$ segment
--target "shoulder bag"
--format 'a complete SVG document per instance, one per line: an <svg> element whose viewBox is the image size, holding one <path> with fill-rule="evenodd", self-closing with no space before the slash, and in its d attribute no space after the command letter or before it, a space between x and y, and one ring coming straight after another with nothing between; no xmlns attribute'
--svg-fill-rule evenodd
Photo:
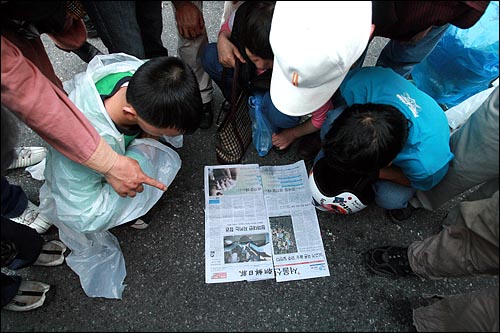
<svg viewBox="0 0 500 333"><path fill-rule="evenodd" d="M248 147L252 141L252 123L248 109L248 102L249 92L247 88L239 89L238 84L238 79L240 63L237 59L236 62L232 85L232 92L231 96L230 109L225 116L218 129L216 135L216 145L215 149L218 162L222 164L235 164L240 163Z"/></svg>

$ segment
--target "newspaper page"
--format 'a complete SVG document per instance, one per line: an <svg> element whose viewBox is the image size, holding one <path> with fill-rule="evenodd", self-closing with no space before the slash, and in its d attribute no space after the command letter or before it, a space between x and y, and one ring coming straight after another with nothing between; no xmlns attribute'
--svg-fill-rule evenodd
<svg viewBox="0 0 500 333"><path fill-rule="evenodd" d="M330 275L320 231L315 207L313 206L308 177L304 162L302 160L293 164L280 166L264 166L260 168L264 194L272 235L274 268L277 282L322 277Z"/></svg>
<svg viewBox="0 0 500 333"><path fill-rule="evenodd" d="M205 166L204 174L205 190L205 235L206 283L216 283L259 280L276 278L276 282L330 276L315 209L312 204L306 169L303 160L293 164L281 166L261 166L252 164Z"/></svg>
<svg viewBox="0 0 500 333"><path fill-rule="evenodd" d="M249 281L275 278L272 259L272 244L268 217L265 205L259 166L255 164L247 164L245 165L233 165L205 166L204 172L205 190L205 245L206 267L206 283L218 283L248 280Z"/></svg>

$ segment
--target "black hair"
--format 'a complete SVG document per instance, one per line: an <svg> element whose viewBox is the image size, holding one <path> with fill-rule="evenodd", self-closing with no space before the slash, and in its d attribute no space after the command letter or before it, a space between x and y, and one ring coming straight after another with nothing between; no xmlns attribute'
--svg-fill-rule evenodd
<svg viewBox="0 0 500 333"><path fill-rule="evenodd" d="M13 162L16 156L15 151L18 135L18 129L17 120L7 107L6 108L2 103L1 108L1 174L4 175L4 172L8 169L9 165Z"/></svg>
<svg viewBox="0 0 500 333"><path fill-rule="evenodd" d="M185 134L193 133L198 128L201 121L202 110L203 106L198 82L191 68L180 59L176 57L165 57L153 58L140 66L131 79L126 94L127 102L135 109L139 117L149 124L158 128L174 128Z"/></svg>
<svg viewBox="0 0 500 333"><path fill-rule="evenodd" d="M246 48L255 55L268 60L274 60L274 54L271 47L269 39L271 24L275 6L275 1L248 1L250 7L248 9L245 16L245 22L242 26L241 36L240 34L241 45Z"/></svg>
<svg viewBox="0 0 500 333"><path fill-rule="evenodd" d="M368 103L366 104L355 104L345 109L333 123L331 128L326 135L323 145L326 160L329 166L344 171L367 174L387 166L399 153L406 143L411 123L398 109L390 105Z"/></svg>

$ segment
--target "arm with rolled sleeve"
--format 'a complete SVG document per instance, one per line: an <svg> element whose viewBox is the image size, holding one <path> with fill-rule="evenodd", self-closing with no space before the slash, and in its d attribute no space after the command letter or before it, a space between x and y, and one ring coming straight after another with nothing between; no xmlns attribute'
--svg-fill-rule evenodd
<svg viewBox="0 0 500 333"><path fill-rule="evenodd" d="M1 69L2 103L19 117L24 123L35 131L48 143L56 148L63 154L77 163L83 163L89 161L99 145L101 138L92 125L64 93L44 76L35 65L25 58L17 47L8 40L2 36L1 41ZM106 166L108 170L98 170L102 172L109 171L112 164Z"/></svg>
<svg viewBox="0 0 500 333"><path fill-rule="evenodd" d="M122 196L135 196L136 192L143 192L143 182L163 190L167 189L165 185L145 175L136 161L127 157L118 155L99 135L92 125L74 104L69 99L66 94L46 78L33 63L24 57L19 49L2 35L1 40L1 93L2 103L20 118L23 122L37 133L48 143L70 159L103 174L114 190Z"/></svg>

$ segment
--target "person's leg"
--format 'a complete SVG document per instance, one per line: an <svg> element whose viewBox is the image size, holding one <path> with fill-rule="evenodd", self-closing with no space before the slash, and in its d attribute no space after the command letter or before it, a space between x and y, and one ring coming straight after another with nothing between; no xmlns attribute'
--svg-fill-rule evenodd
<svg viewBox="0 0 500 333"><path fill-rule="evenodd" d="M377 205L385 209L391 210L398 209L402 209L407 207L409 201L413 196L416 191L416 189L389 181L383 180L377 180L373 186L375 194L375 201Z"/></svg>
<svg viewBox="0 0 500 333"><path fill-rule="evenodd" d="M44 239L33 229L24 225L16 223L1 215L0 226L1 230L2 256L2 267L7 267L12 270L23 268L38 263L38 259L43 249ZM45 294L50 290L50 285L36 281L24 281L18 276L8 276L2 273L1 276L1 303L2 309L14 311L27 311L42 306L45 300Z"/></svg>
<svg viewBox="0 0 500 333"><path fill-rule="evenodd" d="M162 38L161 38L163 29L161 1L134 1L136 5L136 14L137 22L139 26L144 48L145 58L149 59L162 56L168 56L168 50L163 45Z"/></svg>
<svg viewBox="0 0 500 333"><path fill-rule="evenodd" d="M57 33L47 34L53 41L57 48L66 52L73 52L85 62L88 63L97 55L103 54L101 51L91 44L87 42L87 31L83 19L78 19L70 15L67 15L63 30Z"/></svg>
<svg viewBox="0 0 500 333"><path fill-rule="evenodd" d="M104 44L108 49L109 53L114 53L123 52L142 59L145 58L145 53L141 33L136 16L136 1L90 1L84 0L82 2L88 15L92 21L100 37Z"/></svg>
<svg viewBox="0 0 500 333"><path fill-rule="evenodd" d="M455 156L451 162L447 174L439 184L429 191L418 191L410 204L415 207L422 207L429 210L437 209L457 195L487 181L498 177L499 163L499 88L497 87L479 108L471 116L464 125L451 136L450 147Z"/></svg>
<svg viewBox="0 0 500 333"><path fill-rule="evenodd" d="M1 297L1 307L3 307L9 303L16 295L22 280L20 276L9 276L3 273L0 274Z"/></svg>
<svg viewBox="0 0 500 333"><path fill-rule="evenodd" d="M266 92L262 99L262 112L267 118L272 126L275 133L279 132L282 129L292 128L300 124L301 117L291 116L285 114L280 111L276 108L272 102L271 97L269 92Z"/></svg>
<svg viewBox="0 0 500 333"><path fill-rule="evenodd" d="M203 34L194 39L184 39L178 32L177 55L193 69L198 81L203 104L210 103L212 99L213 90L212 81L210 77L204 69L202 65L202 54L204 49L208 44L208 36L205 28ZM192 1L193 4L197 6L203 14L203 1ZM172 9L175 17L175 6L171 5Z"/></svg>
<svg viewBox="0 0 500 333"><path fill-rule="evenodd" d="M396 72L406 78L412 71L414 66L419 63L431 53L449 26L449 24L441 26L433 26L431 30L421 39L416 42L400 42L392 40L389 41L382 51L377 61L376 66L392 68Z"/></svg>
<svg viewBox="0 0 500 333"><path fill-rule="evenodd" d="M414 324L418 332L497 332L499 329L499 291L498 287L492 287L478 292L448 296L441 300L429 306L417 308L413 312L413 316Z"/></svg>
<svg viewBox="0 0 500 333"><path fill-rule="evenodd" d="M8 264L7 268L14 270L26 267L35 262L39 256L41 252L44 240L33 228L14 222L3 216L1 216L1 237L2 243L7 242L13 243L16 250L15 258Z"/></svg>
<svg viewBox="0 0 500 333"><path fill-rule="evenodd" d="M7 218L14 218L20 216L24 212L28 205L28 199L24 191L19 186L10 184L3 175L1 178L1 216Z"/></svg>
<svg viewBox="0 0 500 333"><path fill-rule="evenodd" d="M496 180L496 192L488 198L479 200L462 202L451 210L444 222L445 227L439 234L429 237L422 241L418 241L411 244L408 251L408 256L412 270L420 276L435 279L446 277L455 277L477 275L481 274L498 275L499 259L499 203L498 180Z"/></svg>
<svg viewBox="0 0 500 333"><path fill-rule="evenodd" d="M222 76L223 68L218 59L217 43L210 43L203 50L201 59L201 63L205 71L209 76L217 85L221 91L224 97L227 101L231 101L231 90L233 78L234 70L231 68L226 68L225 71L226 71L224 81Z"/></svg>

